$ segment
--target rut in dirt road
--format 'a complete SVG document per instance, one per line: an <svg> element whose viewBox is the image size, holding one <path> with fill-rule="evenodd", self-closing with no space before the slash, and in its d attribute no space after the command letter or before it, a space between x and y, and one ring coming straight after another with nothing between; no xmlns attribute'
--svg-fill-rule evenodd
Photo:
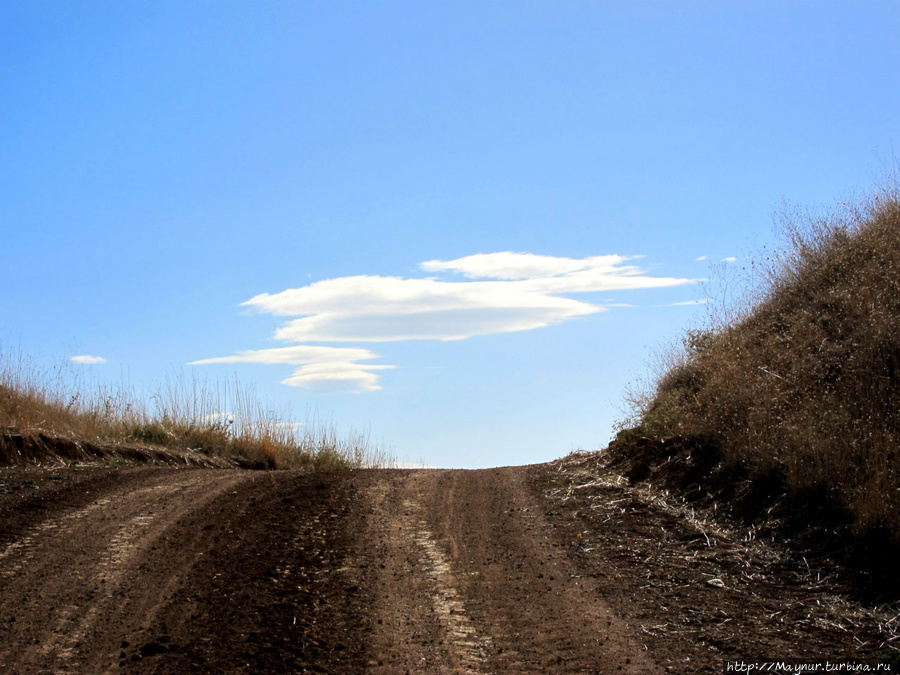
<svg viewBox="0 0 900 675"><path fill-rule="evenodd" d="M0 673L323 673L348 674L720 673L723 657L790 656L873 656L896 638L885 617L832 594L814 569L794 567L788 558L764 546L754 556L722 530L710 539L693 520L655 506L611 476L601 481L584 457L555 465L474 471L368 470L322 474L205 469L139 468L0 469ZM712 577L725 580L720 587L705 583ZM761 568L782 571L761 577Z"/></svg>
<svg viewBox="0 0 900 675"><path fill-rule="evenodd" d="M659 673L644 653L642 646L569 563L564 547L550 536L550 528L542 519L541 510L523 486L523 472L517 468L479 471L421 471L394 478L388 491L382 486L375 499L376 519L388 525L380 539L380 552L385 568L377 586L386 590L376 613L380 620L373 642L386 658L375 672L394 673L398 665L412 672L509 673ZM413 622L387 618L413 616L418 612L426 615Z"/></svg>
<svg viewBox="0 0 900 675"><path fill-rule="evenodd" d="M131 470L98 475L43 476L48 492L23 490L0 501L0 518L6 517L7 538L0 540L0 670L13 673L196 672L484 673L655 672L641 646L568 563L564 548L551 540L518 471L373 471L326 475L205 470Z"/></svg>
<svg viewBox="0 0 900 675"><path fill-rule="evenodd" d="M339 643L349 633L348 645L357 644L364 631L350 607L355 598L332 572L347 554L344 526L353 497L346 475L325 476L228 470L97 469L44 471L0 470L0 673L205 672L322 672L320 664L347 664L344 655L357 653Z"/></svg>
<svg viewBox="0 0 900 675"><path fill-rule="evenodd" d="M0 665L25 672L47 668L69 672L85 672L104 665L92 658L100 646L113 653L122 642L109 634L110 624L124 630L137 618L151 618L185 566L192 565L194 555L203 555L186 541L177 555L163 559L156 555L159 543L182 516L248 479L235 471L219 472L186 471L153 475L165 478L164 482L128 481L117 489L104 490L99 497L82 508L66 509L41 521L18 538L0 548L1 620ZM157 574L147 574L144 570L154 562Z"/></svg>

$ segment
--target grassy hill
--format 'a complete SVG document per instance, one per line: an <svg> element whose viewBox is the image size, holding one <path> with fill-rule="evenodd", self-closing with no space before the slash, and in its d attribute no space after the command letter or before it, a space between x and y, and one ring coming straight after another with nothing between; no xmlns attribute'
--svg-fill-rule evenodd
<svg viewBox="0 0 900 675"><path fill-rule="evenodd" d="M214 384L180 377L170 378L150 396L140 396L124 387L115 389L87 383L77 370L67 364L48 370L40 368L19 351L0 349L0 466L47 462L157 462L269 469L299 469L324 470L386 465L392 463L388 452L370 445L368 435L354 431L340 437L333 424L322 423L314 417L301 424L292 422L290 411L274 410L256 397L254 390L235 382Z"/></svg>
<svg viewBox="0 0 900 675"><path fill-rule="evenodd" d="M609 449L631 480L652 480L680 490L688 499L709 504L733 517L743 519L760 534L773 533L787 538L803 555L838 557L857 571L859 586L879 595L900 590L895 569L900 551L900 190L894 187L820 217L799 213L783 218L786 247L756 269L764 272L748 300L725 321L685 334L682 346L650 390L634 399L634 414Z"/></svg>

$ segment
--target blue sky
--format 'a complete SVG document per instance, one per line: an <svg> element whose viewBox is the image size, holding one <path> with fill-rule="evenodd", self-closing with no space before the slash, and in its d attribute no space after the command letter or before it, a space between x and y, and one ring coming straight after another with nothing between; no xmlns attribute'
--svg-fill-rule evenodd
<svg viewBox="0 0 900 675"><path fill-rule="evenodd" d="M49 2L20 0L0 4L0 340L47 362L90 356L104 363L73 363L96 379L142 386L183 369L211 379L238 376L274 405L290 405L300 419L311 409L343 428L364 427L402 459L452 468L539 462L608 443L627 384L647 372L653 350L704 318L706 293L699 283L720 260L738 270L751 250L773 243L772 215L784 200L814 208L871 185L895 164L900 134L900 3L882 2L576 2Z"/></svg>

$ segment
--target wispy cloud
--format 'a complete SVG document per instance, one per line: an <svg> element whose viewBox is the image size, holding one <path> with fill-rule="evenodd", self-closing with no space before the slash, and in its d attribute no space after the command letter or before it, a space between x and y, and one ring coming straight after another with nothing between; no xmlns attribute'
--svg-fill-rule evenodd
<svg viewBox="0 0 900 675"><path fill-rule="evenodd" d="M283 384L301 387L318 392L346 391L351 392L375 391L381 388L377 383L377 375L374 371L392 368L396 366L363 364L356 362L374 359L379 357L368 349L302 345L290 347L241 351L234 355L193 361L189 365L223 364L230 363L300 365L289 378L282 380Z"/></svg>
<svg viewBox="0 0 900 675"><path fill-rule="evenodd" d="M736 257L730 256L732 257L727 257L723 258L720 262L725 263L733 263L737 261Z"/></svg>
<svg viewBox="0 0 900 675"><path fill-rule="evenodd" d="M500 252L488 254L477 254L449 261L432 260L419 264L420 269L434 272L447 271L461 273L468 278L477 279L493 279L514 280L537 279L569 275L590 270L601 270L606 273L615 275L640 274L640 269L633 267L622 267L629 258L616 255L597 256L580 259L558 257L525 253Z"/></svg>
<svg viewBox="0 0 900 675"><path fill-rule="evenodd" d="M670 287L693 283L693 279L653 276L631 262L637 259L610 254L579 259L508 252L473 255L448 261L432 260L419 264L423 272L460 274L465 280L448 280L435 277L411 278L358 275L325 280L271 294L261 293L242 304L258 311L282 317L293 317L275 331L276 340L298 343L385 342L412 340L460 340L482 335L538 329L607 310L614 304L600 305L566 296L573 294ZM371 391L379 389L377 371L394 366L359 364L379 356L365 349L303 346L240 352L233 356L201 360L193 363L276 363L302 365L283 383L319 391Z"/></svg>
<svg viewBox="0 0 900 675"><path fill-rule="evenodd" d="M273 315L302 317L288 322L276 331L275 339L294 342L379 342L409 340L458 340L480 335L536 329L560 323L573 318L604 311L606 307L563 296L563 294L656 288L691 283L689 279L651 276L636 266L624 264L630 259L619 256L603 256L580 259L563 258L506 252L474 255L450 261L429 261L419 265L425 272L454 272L463 274L469 281L447 281L434 278L409 278L370 276L355 276L326 280L274 294L260 294L242 304Z"/></svg>
<svg viewBox="0 0 900 675"><path fill-rule="evenodd" d="M106 359L102 357L87 355L78 355L70 357L69 361L74 363L83 364L101 364L106 363Z"/></svg>
<svg viewBox="0 0 900 675"><path fill-rule="evenodd" d="M234 415L230 412L219 412L206 415L202 417L202 421L212 423L229 424L229 425L234 423Z"/></svg>
<svg viewBox="0 0 900 675"><path fill-rule="evenodd" d="M697 262L701 262L707 260L707 257L709 257L705 255L701 255L694 260Z"/></svg>
<svg viewBox="0 0 900 675"><path fill-rule="evenodd" d="M663 305L654 305L657 307L672 307L691 306L708 304L714 301L710 299L703 299L699 300L693 300L677 302L667 304Z"/></svg>

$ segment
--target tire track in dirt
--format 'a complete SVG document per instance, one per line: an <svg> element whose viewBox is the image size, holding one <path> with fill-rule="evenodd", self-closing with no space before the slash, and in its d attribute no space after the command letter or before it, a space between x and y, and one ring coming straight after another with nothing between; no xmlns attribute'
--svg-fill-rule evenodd
<svg viewBox="0 0 900 675"><path fill-rule="evenodd" d="M382 473L362 488L363 500L368 506L368 528L364 543L354 554L357 559L370 559L376 572L370 584L377 590L371 608L371 645L372 658L368 663L368 671L373 675L391 675L395 673L452 673L463 672L462 666L448 643L447 625L442 623L435 606L439 591L437 580L428 574L428 562L415 534L418 507L404 494L409 472Z"/></svg>
<svg viewBox="0 0 900 675"><path fill-rule="evenodd" d="M387 675L620 674L719 673L722 655L756 657L761 652L794 655L876 654L896 640L895 613L854 609L848 599L830 602L817 577L796 583L795 565L760 584L753 576L772 556L736 557L698 532L693 522L644 502L617 481L603 481L577 457L555 465L470 471L364 470L326 474L205 469L0 469L0 673L23 674L318 673ZM710 570L729 581L724 589L706 584ZM773 615L792 620L772 623Z"/></svg>
<svg viewBox="0 0 900 675"><path fill-rule="evenodd" d="M364 670L368 644L367 625L370 600L369 568L347 555L367 534L351 472L320 474L305 472L253 472L248 479L200 508L194 509L167 531L167 537L154 556L145 556L145 577L151 582L171 571L169 560L179 555L184 542L191 537L201 540L193 560L182 563L176 585L154 608L150 616L136 606L125 613L123 624L114 634L125 644L120 651L116 642L106 671L136 674L205 673L359 673Z"/></svg>
<svg viewBox="0 0 900 675"><path fill-rule="evenodd" d="M0 665L28 672L45 668L67 672L78 667L73 659L91 642L90 638L99 621L116 615L124 601L137 591L145 608L166 591L166 585L150 588L129 588L129 578L138 560L184 512L198 507L247 478L237 472L184 471L166 475L163 483L116 490L79 509L48 518L8 545L0 554L3 566L0 613L5 619L4 639L0 645ZM11 643L20 645L13 653L3 646ZM41 580L35 588L34 578Z"/></svg>
<svg viewBox="0 0 900 675"><path fill-rule="evenodd" d="M377 528L371 533L384 568L375 585L383 591L373 613L376 620L373 651L381 656L371 673L469 674L504 673L630 673L643 675L663 671L649 659L639 639L605 604L590 581L580 578L551 533L552 527L541 520L534 498L524 484L521 470L467 472L428 470L389 475L367 490Z"/></svg>
<svg viewBox="0 0 900 675"><path fill-rule="evenodd" d="M25 565L33 559L36 543L41 537L61 528L73 521L81 520L92 512L109 504L110 498L102 498L88 506L68 514L58 519L49 519L41 523L30 532L21 538L10 542L0 553L0 564L4 565L0 575L7 578L12 577L22 570ZM11 563L2 563L5 559L14 556Z"/></svg>
<svg viewBox="0 0 900 675"><path fill-rule="evenodd" d="M424 572L433 580L434 590L431 594L434 610L442 625L451 648L463 672L467 674L477 675L481 673L488 653L491 649L490 638L481 636L468 615L450 564L428 528L421 505L411 500L405 500L404 508L403 528L417 544L424 558Z"/></svg>
<svg viewBox="0 0 900 675"><path fill-rule="evenodd" d="M494 648L486 664L490 673L628 673L644 675L663 672L649 657L639 636L609 608L590 579L583 578L571 562L573 542L564 546L551 525L544 519L542 505L525 484L523 468L471 471L424 472L418 475L419 491L425 497L429 521L438 540L442 541L454 566L473 620L490 638Z"/></svg>
<svg viewBox="0 0 900 675"><path fill-rule="evenodd" d="M220 477L211 486L207 477L201 474L173 484L158 485L129 493L128 499L144 503L140 511L130 518L114 535L99 559L93 573L93 580L104 587L105 593L99 600L86 608L69 626L58 628L55 634L56 660L64 664L69 661L96 623L99 616L111 614L115 609L129 570L129 562L140 554L147 541L162 533L170 523L188 509L198 508L224 491L233 487L240 482L237 476ZM179 499L174 503L168 502L175 493L179 493ZM45 653L53 653L48 647Z"/></svg>

